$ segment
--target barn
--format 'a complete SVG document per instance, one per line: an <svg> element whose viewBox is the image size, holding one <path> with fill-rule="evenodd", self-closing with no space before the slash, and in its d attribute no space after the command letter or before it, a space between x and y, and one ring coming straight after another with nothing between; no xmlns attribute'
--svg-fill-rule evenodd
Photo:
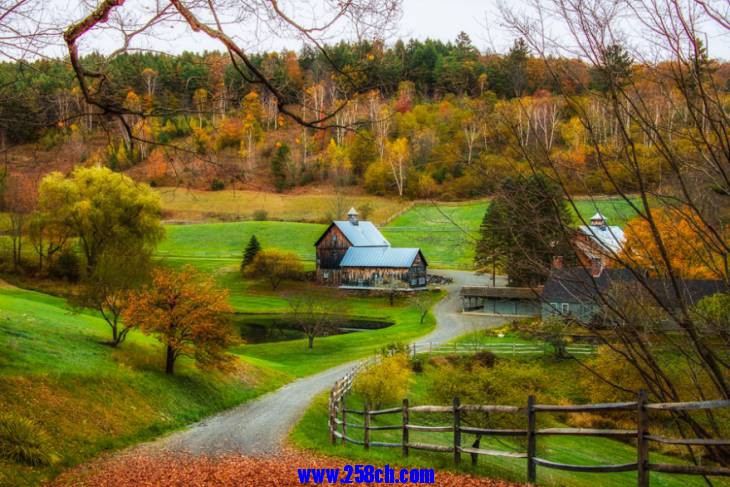
<svg viewBox="0 0 730 487"><path fill-rule="evenodd" d="M316 269L317 280L320 284L348 288L372 288L397 286L412 289L425 288L427 283L427 261L419 248L393 248L388 241L370 221L359 221L357 212L353 207L348 213L348 221L333 221L315 244L316 250Z"/></svg>

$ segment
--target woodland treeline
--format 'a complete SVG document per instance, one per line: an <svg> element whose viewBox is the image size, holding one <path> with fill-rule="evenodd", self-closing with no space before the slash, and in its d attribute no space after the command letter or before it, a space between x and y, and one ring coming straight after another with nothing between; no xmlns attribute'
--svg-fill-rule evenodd
<svg viewBox="0 0 730 487"><path fill-rule="evenodd" d="M299 125L280 114L276 97L259 85L250 85L225 53L213 52L172 55L127 52L109 59L95 53L81 60L90 70L102 67L104 76L92 82L107 104L142 115L123 114L125 123L85 101L70 65L63 60L40 60L29 64L7 63L0 64L0 144L3 148L29 143L50 151L70 141L82 143L103 132L107 146L86 151L85 157L119 171L142 165L145 169L134 175L154 184L181 184L181 165L211 166L206 182L212 190L253 181L267 183L279 191L316 182L363 186L369 193L414 198L468 198L493 192L505 178L531 171L523 150L547 151L572 175L572 193L608 193L637 190L637 180L610 148L622 137L623 126L607 117L611 101L606 95L611 77L625 70L634 79L661 76L662 66L648 67L634 61L620 45L611 45L612 68L593 67L577 59L533 57L525 42L518 38L507 54L481 53L464 33L453 42L433 40L384 43L340 43L322 51L311 49L257 54L251 59L285 97L298 101L293 109L305 119L322 115L326 120L313 126ZM680 94L658 90L655 83L645 83L642 102L650 105L657 124L681 138L682 130L691 130L690 113L679 102ZM645 178L642 184L655 185L662 181L663 163L649 137L637 137L637 148ZM726 108L730 106L730 64L703 59ZM565 104L566 93L593 119L590 136L573 106ZM614 181L609 183L602 165L606 164Z"/></svg>

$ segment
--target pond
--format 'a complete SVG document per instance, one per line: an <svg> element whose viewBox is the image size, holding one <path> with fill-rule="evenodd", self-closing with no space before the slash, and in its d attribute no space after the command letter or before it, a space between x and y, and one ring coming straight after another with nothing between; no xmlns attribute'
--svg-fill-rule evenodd
<svg viewBox="0 0 730 487"><path fill-rule="evenodd" d="M241 338L248 343L262 343L297 339L305 336L298 324L300 318L288 313L255 314L235 313L232 318L233 323L239 331ZM340 324L329 334L339 334L381 329L392 326L393 322L377 318L344 316L336 321Z"/></svg>

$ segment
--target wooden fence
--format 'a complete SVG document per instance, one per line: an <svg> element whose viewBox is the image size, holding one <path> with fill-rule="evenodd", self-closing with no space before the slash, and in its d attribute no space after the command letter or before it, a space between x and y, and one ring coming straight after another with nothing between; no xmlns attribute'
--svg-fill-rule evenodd
<svg viewBox="0 0 730 487"><path fill-rule="evenodd" d="M528 397L525 407L498 405L462 405L457 397L451 406L410 405L408 399L404 399L401 407L373 410L366 404L363 410L348 409L345 404L345 397L358 371L373 364L373 358L362 363L337 382L331 391L329 405L329 436L332 444L356 444L368 449L372 447L401 448L403 456L408 456L410 449L453 454L455 464L460 464L462 454L469 454L474 465L480 455L526 459L527 479L531 484L537 481L536 467L591 473L605 473L637 471L637 486L648 487L650 472L712 476L730 476L730 468L714 466L650 463L649 458L649 443L702 446L730 446L730 439L670 438L650 434L650 411L681 411L726 408L730 407L730 400L671 403L648 403L646 393L641 390L636 401L628 402L579 405L537 405L533 396ZM537 457L537 437L553 435L566 435L637 439L636 462L622 464L589 466L559 463ZM628 430L616 429L563 428L537 428L537 413L569 413L599 411L635 411L637 428ZM525 427L520 429L493 429L462 426L461 419L464 412L516 414L525 416ZM462 435L522 437L527 440L526 452L511 452L462 446ZM449 445L428 444L410 441L410 431L453 433L453 443ZM410 413L451 414L452 422L447 425L418 425L411 422ZM371 431L401 430L401 442L372 441ZM372 425L372 418L385 415L400 415L400 424L388 425ZM348 435L348 428L364 430L363 441ZM362 422L353 422L348 415L355 415L362 418Z"/></svg>
<svg viewBox="0 0 730 487"><path fill-rule="evenodd" d="M509 343L505 342L495 343L470 344L466 343L432 343L414 343L409 346L410 354L414 356L418 354L447 354L452 353L461 354L476 353L482 351L488 351L498 355L509 355L514 356L523 355L550 354L552 350L547 343L542 344L530 343ZM597 350L597 346L592 344L575 344L566 346L565 352L571 355L590 355L595 354Z"/></svg>

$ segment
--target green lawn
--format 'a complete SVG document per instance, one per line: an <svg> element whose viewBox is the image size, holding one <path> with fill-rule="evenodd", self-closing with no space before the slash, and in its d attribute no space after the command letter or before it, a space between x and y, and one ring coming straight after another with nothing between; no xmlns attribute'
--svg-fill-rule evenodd
<svg viewBox="0 0 730 487"><path fill-rule="evenodd" d="M447 268L461 268L468 269L472 267L475 244L479 237L479 228L488 204L488 200L454 204L443 203L417 204L392 221L381 230L394 246L418 246L422 249L431 266ZM634 213L626 201L614 198L592 200L582 199L576 202L576 207L581 216L587 220L598 211L606 216L610 224L624 226ZM581 221L576 218L576 225ZM637 204L639 200L631 200Z"/></svg>
<svg viewBox="0 0 730 487"><path fill-rule="evenodd" d="M238 352L242 357L253 360L253 364L264 364L268 367L300 377L312 374L342 363L371 355L384 345L391 343L408 343L431 330L435 325L434 318L429 314L421 324L418 310L409 304L405 298L398 301L394 307L387 306L386 298L363 298L349 297L345 304L354 316L368 316L394 322L392 326L378 330L362 331L326 337L315 338L313 350L308 349L306 339L248 345L242 347ZM440 299L441 295L434 295L434 300Z"/></svg>
<svg viewBox="0 0 730 487"><path fill-rule="evenodd" d="M166 225L167 237L158 248L158 255L179 263L191 263L208 270L212 270L239 262L244 248L251 236L255 234L264 248L278 248L296 253L310 269L314 266L314 243L327 226L323 224L284 222L263 222L247 221L230 223L208 223L181 225ZM393 246L404 247L421 247L432 268L471 268L480 225L489 202L482 200L465 203L452 203L416 204L381 229ZM614 199L600 199L595 201L579 200L576 205L583 218L588 219L597 211L603 213L612 224L623 226L631 217L633 211L625 201Z"/></svg>
<svg viewBox="0 0 730 487"><path fill-rule="evenodd" d="M240 262L245 247L252 235L256 235L263 248L277 248L296 253L302 260L314 263L314 243L325 229L326 225L288 222L252 222L214 223L179 225L166 225L166 238L159 246L157 252L158 256L191 261L212 260L224 263L234 261Z"/></svg>
<svg viewBox="0 0 730 487"><path fill-rule="evenodd" d="M409 457L403 458L400 448L385 448L373 447L367 452L362 446L351 444L345 445L330 445L327 432L327 393L318 397L291 433L290 439L297 447L346 458L358 463L381 465L385 464L412 467L431 467L440 470L456 470L451 453L435 453L411 450ZM632 445L602 438L557 436L542 437L538 437L538 455L542 458L562 463L589 465L631 463L636 461L636 449ZM577 487L591 484L614 487L636 484L635 473L592 474L567 472L538 467L537 476L540 485ZM524 459L479 456L477 468L472 467L469 455L463 454L461 471L489 477L526 482L526 464ZM428 389L430 365L424 373L417 374L408 395L412 405L434 404ZM651 474L651 485L664 487L699 486L704 484L701 478L686 476L671 476L664 474ZM510 439L484 437L479 447L486 449L523 452L526 445ZM453 444L453 433L410 432L410 441L446 445ZM555 371L560 383L556 388L572 402L578 400L571 397L570 385L565 384L566 367L574 369L578 365L562 363ZM411 413L411 423L425 425L445 425L452 417L447 415L439 419L432 415ZM401 431L371 431L371 441L401 443ZM376 426L401 424L400 414L373 417L371 424ZM678 459L652 452L650 461L664 463L679 463ZM540 421L546 421L545 426L556 427L563 426L558 420L546 413L540 415ZM346 401L349 409L362 409L362 401L352 393ZM348 428L348 436L362 441L362 429ZM350 413L347 422L362 423L362 417ZM462 434L462 444L467 444L475 438L471 435ZM397 405L387 403L384 408ZM545 366L550 369L549 359ZM726 482L715 485L730 485Z"/></svg>
<svg viewBox="0 0 730 487"><path fill-rule="evenodd" d="M149 439L274 389L291 379L290 374L241 362L232 373L200 372L188 359L182 359L174 377L163 374L163 350L157 341L134 331L119 349L113 349L103 343L109 336L108 326L93 314L71 312L62 299L3 285L0 291L0 392L3 411L34 419L50 436L62 461L53 467L31 468L0 460L0 485L33 485L50 478L62 469L87 460L100 453Z"/></svg>

